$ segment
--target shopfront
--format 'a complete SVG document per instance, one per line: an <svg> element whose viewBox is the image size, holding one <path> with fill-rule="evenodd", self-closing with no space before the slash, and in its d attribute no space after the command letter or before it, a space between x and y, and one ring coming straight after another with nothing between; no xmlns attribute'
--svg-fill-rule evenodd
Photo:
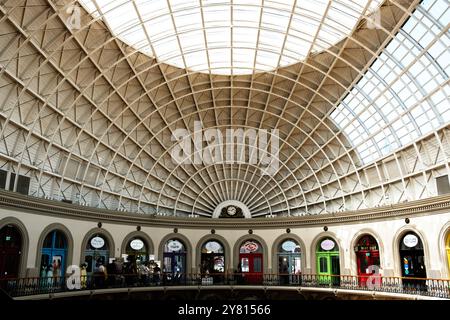
<svg viewBox="0 0 450 320"><path fill-rule="evenodd" d="M289 239L284 241L279 245L278 250L277 256L278 260L278 271L280 279L281 284L295 283L299 283L301 274L301 248L299 244L294 240Z"/></svg>
<svg viewBox="0 0 450 320"><path fill-rule="evenodd" d="M125 253L127 257L128 261L134 261L137 265L148 262L149 258L148 245L145 240L139 237L133 237L127 244Z"/></svg>
<svg viewBox="0 0 450 320"><path fill-rule="evenodd" d="M338 244L331 237L327 237L320 240L317 245L316 252L316 261L318 280L319 284L325 284L327 285L331 283L334 285L339 285L340 281L340 270L339 249Z"/></svg>
<svg viewBox="0 0 450 320"><path fill-rule="evenodd" d="M165 272L173 274L177 276L183 276L187 273L186 264L187 252L185 244L181 240L175 239L171 239L166 242L164 246L163 259L163 269Z"/></svg>
<svg viewBox="0 0 450 320"><path fill-rule="evenodd" d="M90 237L86 245L84 253L84 263L86 263L87 267L86 269L88 273L94 273L98 272L98 269L100 265L106 266L109 262L110 253L109 248L110 244L109 244L107 239L104 235L100 234L95 234Z"/></svg>
<svg viewBox="0 0 450 320"><path fill-rule="evenodd" d="M258 241L254 240L246 240L241 244L239 254L239 258L240 268L246 283L251 284L261 284L263 280L263 250L262 246Z"/></svg>
<svg viewBox="0 0 450 320"><path fill-rule="evenodd" d="M424 249L422 241L416 233L412 232L409 232L401 238L399 245L400 249L400 262L402 273L402 277L407 278L402 280L405 287L410 287L420 289L425 287L425 280L420 280L426 278L426 270L424 254Z"/></svg>
<svg viewBox="0 0 450 320"><path fill-rule="evenodd" d="M358 282L361 286L365 286L369 277L374 276L374 274L379 274L380 264L380 260L379 249L378 244L375 238L370 235L364 235L358 240L357 244L354 249L355 251L357 264Z"/></svg>
<svg viewBox="0 0 450 320"><path fill-rule="evenodd" d="M17 278L19 275L20 262L22 253L22 249L23 241L20 231L15 227L11 225L5 225L0 231L0 280Z"/></svg>
<svg viewBox="0 0 450 320"><path fill-rule="evenodd" d="M47 234L43 242L41 251L40 274L41 277L49 277L58 278L65 275L65 271L67 266L67 261L68 243L66 235L62 232L58 230L53 230Z"/></svg>
<svg viewBox="0 0 450 320"><path fill-rule="evenodd" d="M223 278L225 270L225 260L226 258L224 249L223 244L216 240L212 240L205 242L201 249L201 260L200 271L203 277L211 277L214 283L220 282Z"/></svg>

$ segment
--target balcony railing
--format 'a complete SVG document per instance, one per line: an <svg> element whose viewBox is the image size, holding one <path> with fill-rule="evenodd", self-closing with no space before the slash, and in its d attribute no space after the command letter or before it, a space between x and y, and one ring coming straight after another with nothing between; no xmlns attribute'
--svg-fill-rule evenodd
<svg viewBox="0 0 450 320"><path fill-rule="evenodd" d="M206 286L216 285L233 286L272 286L314 288L329 288L361 291L382 292L394 294L408 294L450 299L450 279L444 279L386 277L375 275L370 277L364 276L300 274L299 275L285 274L237 273L218 273L214 274L128 274L92 275L82 276L52 277L10 279L0 279L0 287L12 297L29 296L34 295L76 291L121 288L146 287L189 286Z"/></svg>

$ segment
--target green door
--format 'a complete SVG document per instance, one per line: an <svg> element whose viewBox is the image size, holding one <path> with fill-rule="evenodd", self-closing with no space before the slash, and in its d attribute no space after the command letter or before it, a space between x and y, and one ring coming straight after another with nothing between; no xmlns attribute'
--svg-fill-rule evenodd
<svg viewBox="0 0 450 320"><path fill-rule="evenodd" d="M338 277L332 277L332 275L339 275L339 252L316 252L317 258L316 264L317 266L318 283L322 285L326 285L335 284L339 281Z"/></svg>

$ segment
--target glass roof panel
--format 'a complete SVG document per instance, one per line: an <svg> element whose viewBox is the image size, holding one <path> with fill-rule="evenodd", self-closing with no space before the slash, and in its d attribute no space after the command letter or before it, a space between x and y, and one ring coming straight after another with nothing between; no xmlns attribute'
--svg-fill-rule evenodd
<svg viewBox="0 0 450 320"><path fill-rule="evenodd" d="M99 17L105 21L115 36L133 47L166 63L200 72L209 72L217 74L250 74L256 72L272 70L301 61L309 54L325 50L349 35L362 16L369 15L378 8L382 0L310 0L296 1L292 0L274 1L235 0L78 0L95 18Z"/></svg>
<svg viewBox="0 0 450 320"><path fill-rule="evenodd" d="M419 7L359 82L332 113L331 117L342 130L347 134L359 153L362 161L367 163L387 155L395 149L408 144L418 138L447 123L450 115L450 103L448 92L448 85L450 69L450 36L448 30L441 35L441 29L433 27L441 23L441 16L448 16L450 12L447 0L425 0ZM376 147L373 152L367 152L367 139ZM356 140L356 127L362 133ZM369 119L376 121L374 126ZM343 116L349 119L343 120Z"/></svg>

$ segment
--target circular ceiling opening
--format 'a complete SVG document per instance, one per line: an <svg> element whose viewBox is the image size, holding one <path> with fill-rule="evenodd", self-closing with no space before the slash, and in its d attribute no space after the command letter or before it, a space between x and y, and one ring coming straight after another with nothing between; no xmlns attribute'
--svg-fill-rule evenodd
<svg viewBox="0 0 450 320"><path fill-rule="evenodd" d="M229 75L248 74L271 70L301 61L311 53L323 51L349 35L361 17L366 16L378 8L382 0L282 0L278 1L234 0L229 1L219 0L79 0L93 17L103 19L115 36L134 48L168 64L195 71Z"/></svg>

